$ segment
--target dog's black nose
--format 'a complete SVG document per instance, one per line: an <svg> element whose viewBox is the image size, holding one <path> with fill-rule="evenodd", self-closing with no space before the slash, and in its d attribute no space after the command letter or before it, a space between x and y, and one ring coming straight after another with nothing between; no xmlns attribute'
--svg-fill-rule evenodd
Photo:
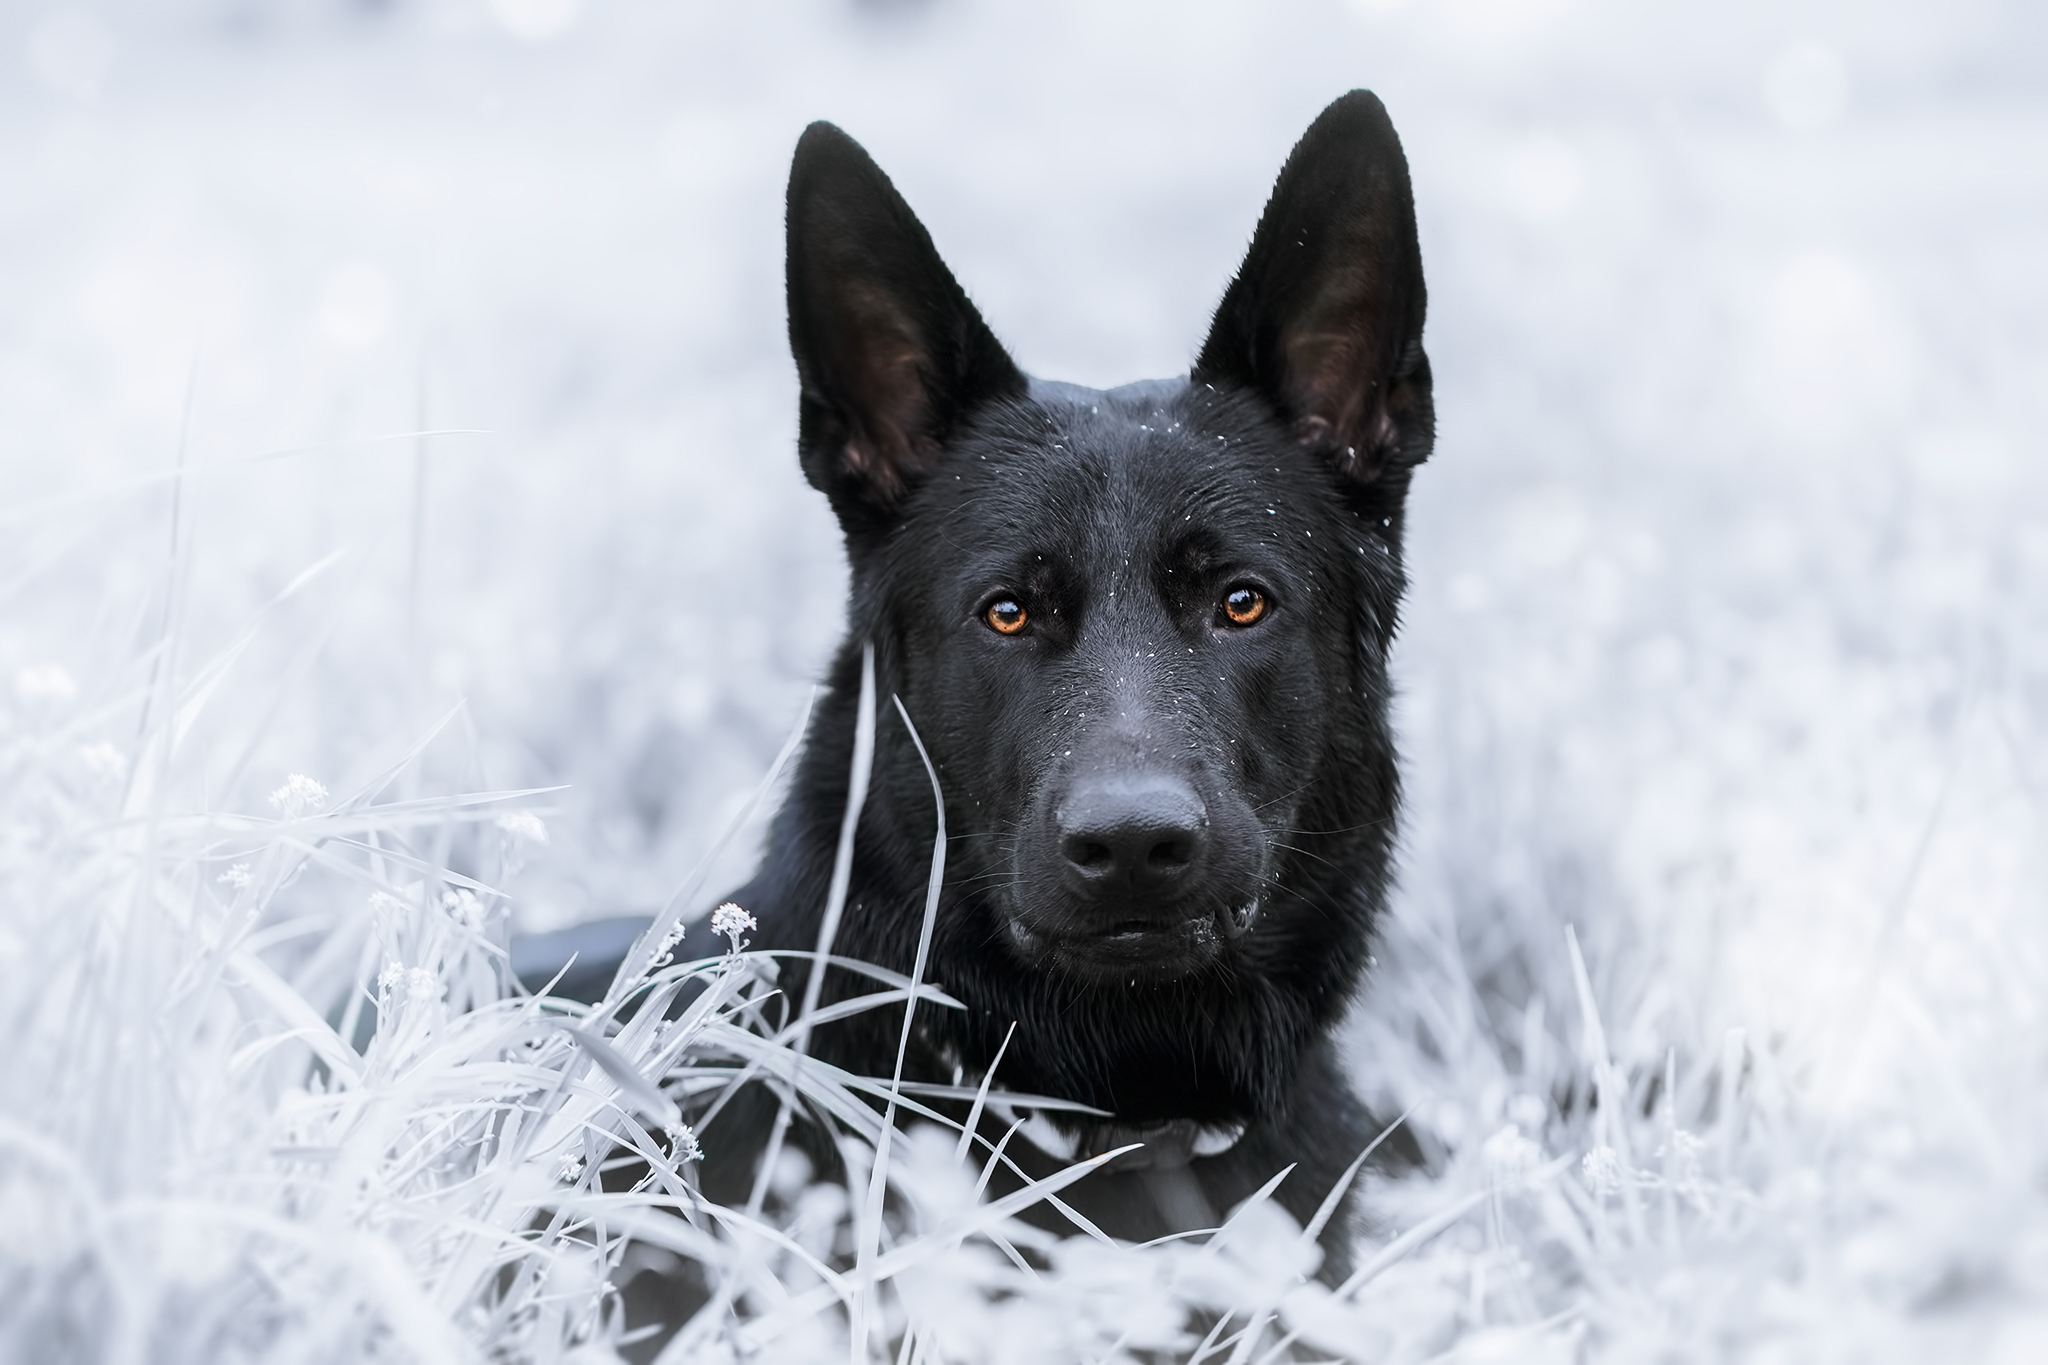
<svg viewBox="0 0 2048 1365"><path fill-rule="evenodd" d="M1168 775L1151 774L1083 779L1059 806L1057 817L1061 853L1075 877L1102 894L1127 889L1133 896L1147 896L1175 889L1199 862L1207 839L1207 811L1201 799L1185 782Z"/></svg>

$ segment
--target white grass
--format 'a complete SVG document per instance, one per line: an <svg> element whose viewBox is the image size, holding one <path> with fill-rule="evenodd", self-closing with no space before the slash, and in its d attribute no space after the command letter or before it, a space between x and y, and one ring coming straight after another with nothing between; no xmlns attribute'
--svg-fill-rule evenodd
<svg viewBox="0 0 2048 1365"><path fill-rule="evenodd" d="M2048 517L2041 20L2026 6L1363 3L853 7L534 5L110 2L0 15L0 164L11 206L0 242L0 1015L0 1358L32 1360L603 1358L617 1326L604 1288L675 1253L716 1261L731 1309L700 1320L675 1356L877 1360L1266 1359L1288 1334L1310 1359L2022 1361L2048 1357L2048 831ZM1343 1299L1302 1278L1296 1231L1260 1204L1220 1239L1140 1250L1045 1238L974 1199L989 1154L915 1124L888 1140L851 1085L742 1027L764 970L750 958L652 969L719 983L694 1033L640 1031L500 997L504 933L612 913L705 914L750 858L748 802L836 635L843 584L835 527L796 473L779 284L779 183L804 120L838 119L888 166L1026 369L1101 384L1182 368L1290 141L1331 95L1361 83L1387 97L1417 176L1444 433L1414 492L1399 720L1409 776L1402 888L1347 1042L1361 1092L1407 1123L1429 1160L1403 1179L1365 1172L1361 1282ZM602 1145L669 1113L641 1080L718 1085L736 1058L758 1062L856 1125L845 1188L777 1167L756 1226L708 1209L686 1221L664 1148L643 1191L598 1194Z"/></svg>
<svg viewBox="0 0 2048 1365"><path fill-rule="evenodd" d="M67 734L20 727L5 754L14 817L60 817L9 846L8 1033L0 1089L35 1103L0 1126L0 1205L8 1219L0 1354L26 1360L602 1359L631 1340L612 1281L629 1268L696 1262L714 1297L661 1356L691 1360L760 1351L903 1358L1028 1358L1187 1348L1190 1312L1215 1321L1198 1355L1248 1359L1284 1298L1328 1296L1302 1284L1319 1253L1261 1194L1214 1238L1148 1250L1059 1240L1013 1220L1109 1156L986 1203L980 1197L1002 1152L926 1125L891 1143L899 1117L944 1122L899 1083L851 1077L802 1054L808 1022L847 1013L807 997L792 1023L774 1026L774 962L743 952L744 913L719 912L733 947L723 958L672 965L660 923L601 1004L590 1008L509 992L504 895L450 861L501 877L546 831L521 792L391 798L436 738L338 800L313 777L292 773L269 795L276 817L172 810L163 792L211 666L191 688L163 685L125 790L107 771L96 792L64 771L77 761ZM693 1192L698 1143L686 1119L745 1076L841 1126L847 1187L813 1186L771 1147L777 1211L710 1206ZM898 1005L910 994L958 1007L913 979L873 971L880 987L857 1007ZM630 1189L600 1184L603 1171L644 1163Z"/></svg>

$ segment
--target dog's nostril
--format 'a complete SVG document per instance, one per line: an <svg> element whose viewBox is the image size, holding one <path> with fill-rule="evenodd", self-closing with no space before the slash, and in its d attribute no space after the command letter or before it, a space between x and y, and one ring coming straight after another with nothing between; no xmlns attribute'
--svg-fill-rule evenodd
<svg viewBox="0 0 2048 1365"><path fill-rule="evenodd" d="M1154 844L1147 858L1148 865L1156 871L1169 871L1183 867L1192 860L1194 850L1190 840L1183 838L1170 838Z"/></svg>
<svg viewBox="0 0 2048 1365"><path fill-rule="evenodd" d="M1066 855L1071 862L1087 871L1099 873L1110 870L1116 859L1107 844L1083 840L1069 840Z"/></svg>

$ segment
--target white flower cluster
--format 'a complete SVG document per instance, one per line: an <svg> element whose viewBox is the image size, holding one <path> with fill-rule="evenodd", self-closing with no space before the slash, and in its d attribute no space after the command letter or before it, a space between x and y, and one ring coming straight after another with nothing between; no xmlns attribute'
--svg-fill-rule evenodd
<svg viewBox="0 0 2048 1365"><path fill-rule="evenodd" d="M1659 1146L1655 1154L1661 1158L1669 1156L1674 1163L1681 1181L1699 1181L1702 1170L1702 1158L1706 1145L1702 1138L1684 1129L1675 1129L1671 1134L1668 1143Z"/></svg>
<svg viewBox="0 0 2048 1365"><path fill-rule="evenodd" d="M516 841L545 846L548 842L548 832L544 823L530 811L516 810L498 814L493 822L497 828Z"/></svg>
<svg viewBox="0 0 2048 1365"><path fill-rule="evenodd" d="M406 1000L417 1004L437 1000L442 992L441 982L434 972L424 967L406 968L402 962L391 960L377 977L381 996L387 997L401 992Z"/></svg>
<svg viewBox="0 0 2048 1365"><path fill-rule="evenodd" d="M239 862L232 865L219 876L218 881L237 891L244 890L252 884L253 878L249 862Z"/></svg>
<svg viewBox="0 0 2048 1365"><path fill-rule="evenodd" d="M1623 1182L1623 1167L1619 1156L1613 1148L1604 1144L1595 1147L1587 1153L1582 1162L1582 1171L1586 1185L1596 1197L1607 1198L1619 1192Z"/></svg>
<svg viewBox="0 0 2048 1365"><path fill-rule="evenodd" d="M120 750L107 741L99 741L80 747L79 757L89 771L96 777L107 780L118 780L126 774L127 761Z"/></svg>
<svg viewBox="0 0 2048 1365"><path fill-rule="evenodd" d="M731 945L731 952L737 955L745 946L742 935L756 930L758 926L755 918L735 903L727 902L720 905L712 914L711 927L714 933L726 937Z"/></svg>
<svg viewBox="0 0 2048 1365"><path fill-rule="evenodd" d="M680 942L686 931L686 926L679 920L670 927L658 944L653 955L650 970L656 970L671 964L673 951Z"/></svg>
<svg viewBox="0 0 2048 1365"><path fill-rule="evenodd" d="M325 786L307 775L294 773L288 776L286 782L269 796L270 805L281 810L286 818L295 818L304 813L321 809L326 805L329 795Z"/></svg>
<svg viewBox="0 0 2048 1365"><path fill-rule="evenodd" d="M77 686L70 674L60 665L52 663L24 667L18 672L15 683L17 696L24 702L60 703L72 700L77 693Z"/></svg>
<svg viewBox="0 0 2048 1365"><path fill-rule="evenodd" d="M466 888L457 888L443 893L442 908L458 923L471 931L479 931L483 928L488 912L479 898Z"/></svg>
<svg viewBox="0 0 2048 1365"><path fill-rule="evenodd" d="M1515 1184L1526 1178L1541 1162L1542 1152L1539 1146L1523 1134L1518 1125L1511 1123L1502 1127L1486 1140L1482 1148L1482 1156L1493 1178L1501 1185Z"/></svg>
<svg viewBox="0 0 2048 1365"><path fill-rule="evenodd" d="M1655 1155L1666 1162L1666 1184L1703 1212L1713 1197L1722 1192L1716 1183L1706 1178L1703 1165L1706 1143L1702 1138L1684 1129L1675 1129L1665 1144L1660 1145Z"/></svg>

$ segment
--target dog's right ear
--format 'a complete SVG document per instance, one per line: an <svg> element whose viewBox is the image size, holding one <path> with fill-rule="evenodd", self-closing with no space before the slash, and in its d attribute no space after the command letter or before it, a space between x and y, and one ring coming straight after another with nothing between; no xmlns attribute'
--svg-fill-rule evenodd
<svg viewBox="0 0 2048 1365"><path fill-rule="evenodd" d="M974 407L991 399L1023 395L1027 383L937 254L928 233L880 169L857 143L830 123L815 122L803 133L795 152L787 201L787 281L790 340L800 379L800 454L807 479L827 494L848 530L886 518L909 487L937 461L944 439Z"/></svg>
<svg viewBox="0 0 2048 1365"><path fill-rule="evenodd" d="M1262 394L1301 444L1321 451L1341 474L1358 485L1372 485L1385 471L1409 468L1429 455L1434 432L1431 374L1421 343L1425 293L1409 175L1402 148L1381 101L1361 89L1332 102L1303 135L1281 171L1241 269L1226 291L1191 376L1196 383L1229 384Z"/></svg>

